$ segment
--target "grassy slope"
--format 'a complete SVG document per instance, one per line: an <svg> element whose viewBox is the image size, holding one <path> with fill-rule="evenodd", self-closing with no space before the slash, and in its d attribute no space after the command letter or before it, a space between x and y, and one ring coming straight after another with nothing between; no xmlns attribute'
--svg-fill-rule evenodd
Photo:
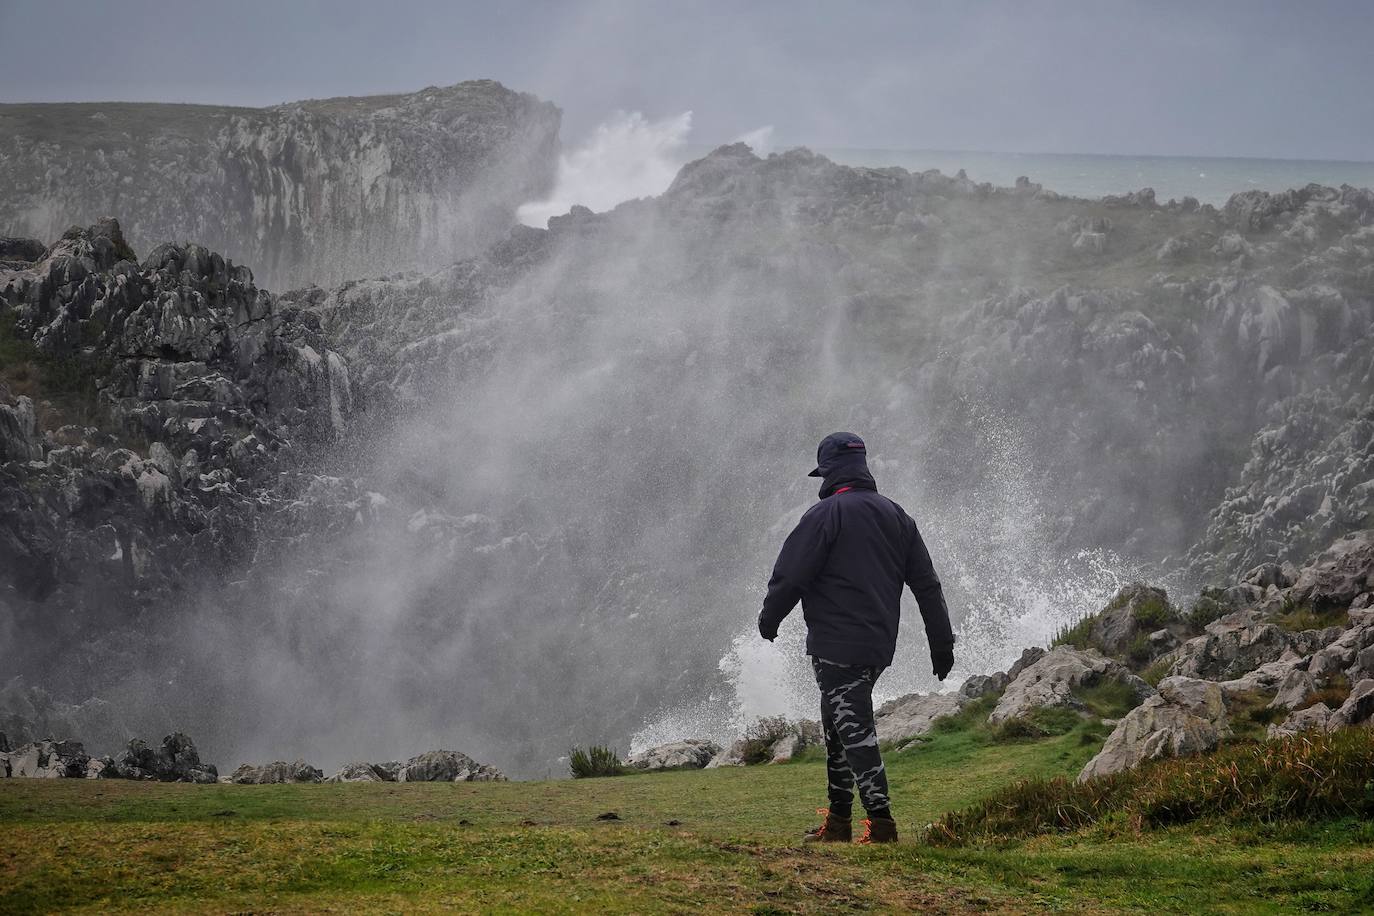
<svg viewBox="0 0 1374 916"><path fill-rule="evenodd" d="M255 787L14 780L0 782L0 912L87 910L383 911L456 910L821 912L845 909L1148 911L1231 912L1353 909L1373 905L1374 827L1345 822L1320 828L1209 828L1114 836L1101 831L1002 848L937 850L909 841L916 827L1017 777L1072 772L1096 749L1095 733L1080 728L1060 737L996 745L974 729L943 733L907 752L888 754L897 812L909 839L895 848L807 847L796 842L824 788L823 766L814 755L787 765L635 776L615 779L499 784L387 784ZM614 810L621 822L597 822L596 815Z"/></svg>

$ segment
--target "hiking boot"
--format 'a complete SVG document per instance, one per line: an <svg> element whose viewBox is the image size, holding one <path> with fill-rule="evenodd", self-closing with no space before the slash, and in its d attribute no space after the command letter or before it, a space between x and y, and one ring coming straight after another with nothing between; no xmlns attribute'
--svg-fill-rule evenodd
<svg viewBox="0 0 1374 916"><path fill-rule="evenodd" d="M896 843L898 839L897 827L894 818L869 818L864 821L865 833L855 842L866 845L885 843Z"/></svg>
<svg viewBox="0 0 1374 916"><path fill-rule="evenodd" d="M849 843L852 838L852 822L850 817L841 817L830 813L827 808L817 809L817 813L822 815L824 819L821 825L807 832L802 839L807 842L838 842Z"/></svg>

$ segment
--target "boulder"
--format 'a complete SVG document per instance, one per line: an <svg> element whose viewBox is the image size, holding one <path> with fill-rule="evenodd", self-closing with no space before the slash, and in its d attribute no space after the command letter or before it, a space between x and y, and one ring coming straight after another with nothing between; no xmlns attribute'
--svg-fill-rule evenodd
<svg viewBox="0 0 1374 916"><path fill-rule="evenodd" d="M1289 636L1279 627L1262 619L1256 611L1241 610L1207 624L1204 634L1185 642L1170 670L1171 675L1217 680L1238 678L1266 663L1279 659L1289 646Z"/></svg>
<svg viewBox="0 0 1374 916"><path fill-rule="evenodd" d="M800 735L792 734L779 739L773 746L769 763L780 763L789 761L804 746Z"/></svg>
<svg viewBox="0 0 1374 916"><path fill-rule="evenodd" d="M396 781L396 773L402 765L395 762L384 764L375 764L363 762L350 762L341 767L337 772L323 781L331 783L358 782Z"/></svg>
<svg viewBox="0 0 1374 916"><path fill-rule="evenodd" d="M1093 686L1106 680L1118 680L1133 687L1139 700L1155 692L1152 688L1119 662L1105 657L1094 650L1080 650L1060 645L1020 672L1010 684L989 717L989 723L996 724L1026 715L1038 708L1062 706L1077 708L1081 705L1073 693L1077 688Z"/></svg>
<svg viewBox="0 0 1374 916"><path fill-rule="evenodd" d="M151 780L173 782L212 783L217 781L217 770L212 764L202 764L192 740L182 732L165 736L160 747L154 750L142 740L136 738L129 741L126 751L116 758L106 758L100 774L101 778L113 778Z"/></svg>
<svg viewBox="0 0 1374 916"><path fill-rule="evenodd" d="M1003 691L1009 682L1008 673L998 672L990 675L974 675L968 678L961 686L958 692L959 696L965 699L972 700Z"/></svg>
<svg viewBox="0 0 1374 916"><path fill-rule="evenodd" d="M747 745L745 739L741 738L732 743L730 747L722 750L718 753L706 764L705 768L710 769L726 766L745 766L744 755Z"/></svg>
<svg viewBox="0 0 1374 916"><path fill-rule="evenodd" d="M1325 703L1317 703L1309 707L1291 712L1282 722L1269 725L1266 736L1271 739L1279 737L1283 737L1310 731L1326 731L1332 711Z"/></svg>
<svg viewBox="0 0 1374 916"><path fill-rule="evenodd" d="M253 785L295 783L317 783L322 781L323 777L322 771L300 759L291 762L277 761L261 766L242 764L227 777L229 783Z"/></svg>
<svg viewBox="0 0 1374 916"><path fill-rule="evenodd" d="M1374 591L1374 529L1367 529L1346 535L1320 554L1314 562L1301 570L1286 597L1295 604L1309 605L1319 612L1333 608L1348 608L1362 593Z"/></svg>
<svg viewBox="0 0 1374 916"><path fill-rule="evenodd" d="M479 763L462 753L448 750L432 750L411 758L399 769L396 780L400 782L435 782L505 781L506 777L493 767Z"/></svg>
<svg viewBox="0 0 1374 916"><path fill-rule="evenodd" d="M87 776L91 758L85 752L81 743L76 741L57 741L46 739L10 750L0 751L0 777L55 778L83 778Z"/></svg>
<svg viewBox="0 0 1374 916"><path fill-rule="evenodd" d="M1363 616L1357 621L1352 618L1352 625L1333 641L1312 654L1307 670L1320 682L1332 676L1362 665L1363 652L1374 645L1374 624Z"/></svg>
<svg viewBox="0 0 1374 916"><path fill-rule="evenodd" d="M1044 657L1047 653L1046 649L1039 647L1028 647L1022 651L1021 657L1009 668L1006 676L1008 684L1019 676L1021 672Z"/></svg>
<svg viewBox="0 0 1374 916"><path fill-rule="evenodd" d="M1341 706L1333 712L1327 724L1328 731L1366 723L1374 716L1374 679L1366 679L1354 685L1349 696Z"/></svg>
<svg viewBox="0 0 1374 916"><path fill-rule="evenodd" d="M1221 739L1230 734L1220 685L1199 679L1172 677L1161 682L1158 695L1150 697L1121 719L1099 753L1089 761L1078 777L1080 781L1130 768L1147 760L1199 753L1214 749Z"/></svg>
<svg viewBox="0 0 1374 916"><path fill-rule="evenodd" d="M875 725L880 741L902 742L929 732L935 720L942 717L956 715L970 700L960 692L956 694L910 694L883 704L875 713Z"/></svg>
<svg viewBox="0 0 1374 916"><path fill-rule="evenodd" d="M1276 695L1269 705L1270 708L1291 710L1300 707L1318 688L1311 674L1307 671L1300 668L1293 668L1279 684Z"/></svg>
<svg viewBox="0 0 1374 916"><path fill-rule="evenodd" d="M698 738L671 742L649 748L632 755L626 760L626 764L633 768L646 770L695 769L704 768L722 749L718 744L708 739Z"/></svg>
<svg viewBox="0 0 1374 916"><path fill-rule="evenodd" d="M1170 613L1166 590L1137 582L1124 586L1101 613L1094 618L1089 631L1089 641L1108 655L1124 654L1138 634L1156 629Z"/></svg>

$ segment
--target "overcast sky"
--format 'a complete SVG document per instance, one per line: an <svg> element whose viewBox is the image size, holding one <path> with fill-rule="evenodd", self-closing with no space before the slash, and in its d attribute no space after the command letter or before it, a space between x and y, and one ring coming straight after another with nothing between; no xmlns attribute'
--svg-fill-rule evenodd
<svg viewBox="0 0 1374 916"><path fill-rule="evenodd" d="M721 2L454 2L450 0L290 0L63 2L59 0L0 0L0 101L147 100L259 105L306 98L409 90L489 77L556 102L565 110L564 140L574 144L613 109L638 110L653 119L693 111L692 143L716 143L771 124L776 144L886 148L1374 159L1374 4L1371 0L1087 2Z"/></svg>

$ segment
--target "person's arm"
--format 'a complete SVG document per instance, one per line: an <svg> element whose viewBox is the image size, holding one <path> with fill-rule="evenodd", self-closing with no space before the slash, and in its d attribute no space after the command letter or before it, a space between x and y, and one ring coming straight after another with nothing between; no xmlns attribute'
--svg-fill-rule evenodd
<svg viewBox="0 0 1374 916"><path fill-rule="evenodd" d="M805 589L825 565L834 538L831 508L821 504L809 510L785 541L774 568L758 621L760 636L771 641L777 636L779 626L800 600Z"/></svg>
<svg viewBox="0 0 1374 916"><path fill-rule="evenodd" d="M942 681L953 667L953 648L955 641L941 584L919 531L914 522L908 519L911 525L911 537L906 566L906 582L916 599L923 619L934 668L934 674Z"/></svg>

